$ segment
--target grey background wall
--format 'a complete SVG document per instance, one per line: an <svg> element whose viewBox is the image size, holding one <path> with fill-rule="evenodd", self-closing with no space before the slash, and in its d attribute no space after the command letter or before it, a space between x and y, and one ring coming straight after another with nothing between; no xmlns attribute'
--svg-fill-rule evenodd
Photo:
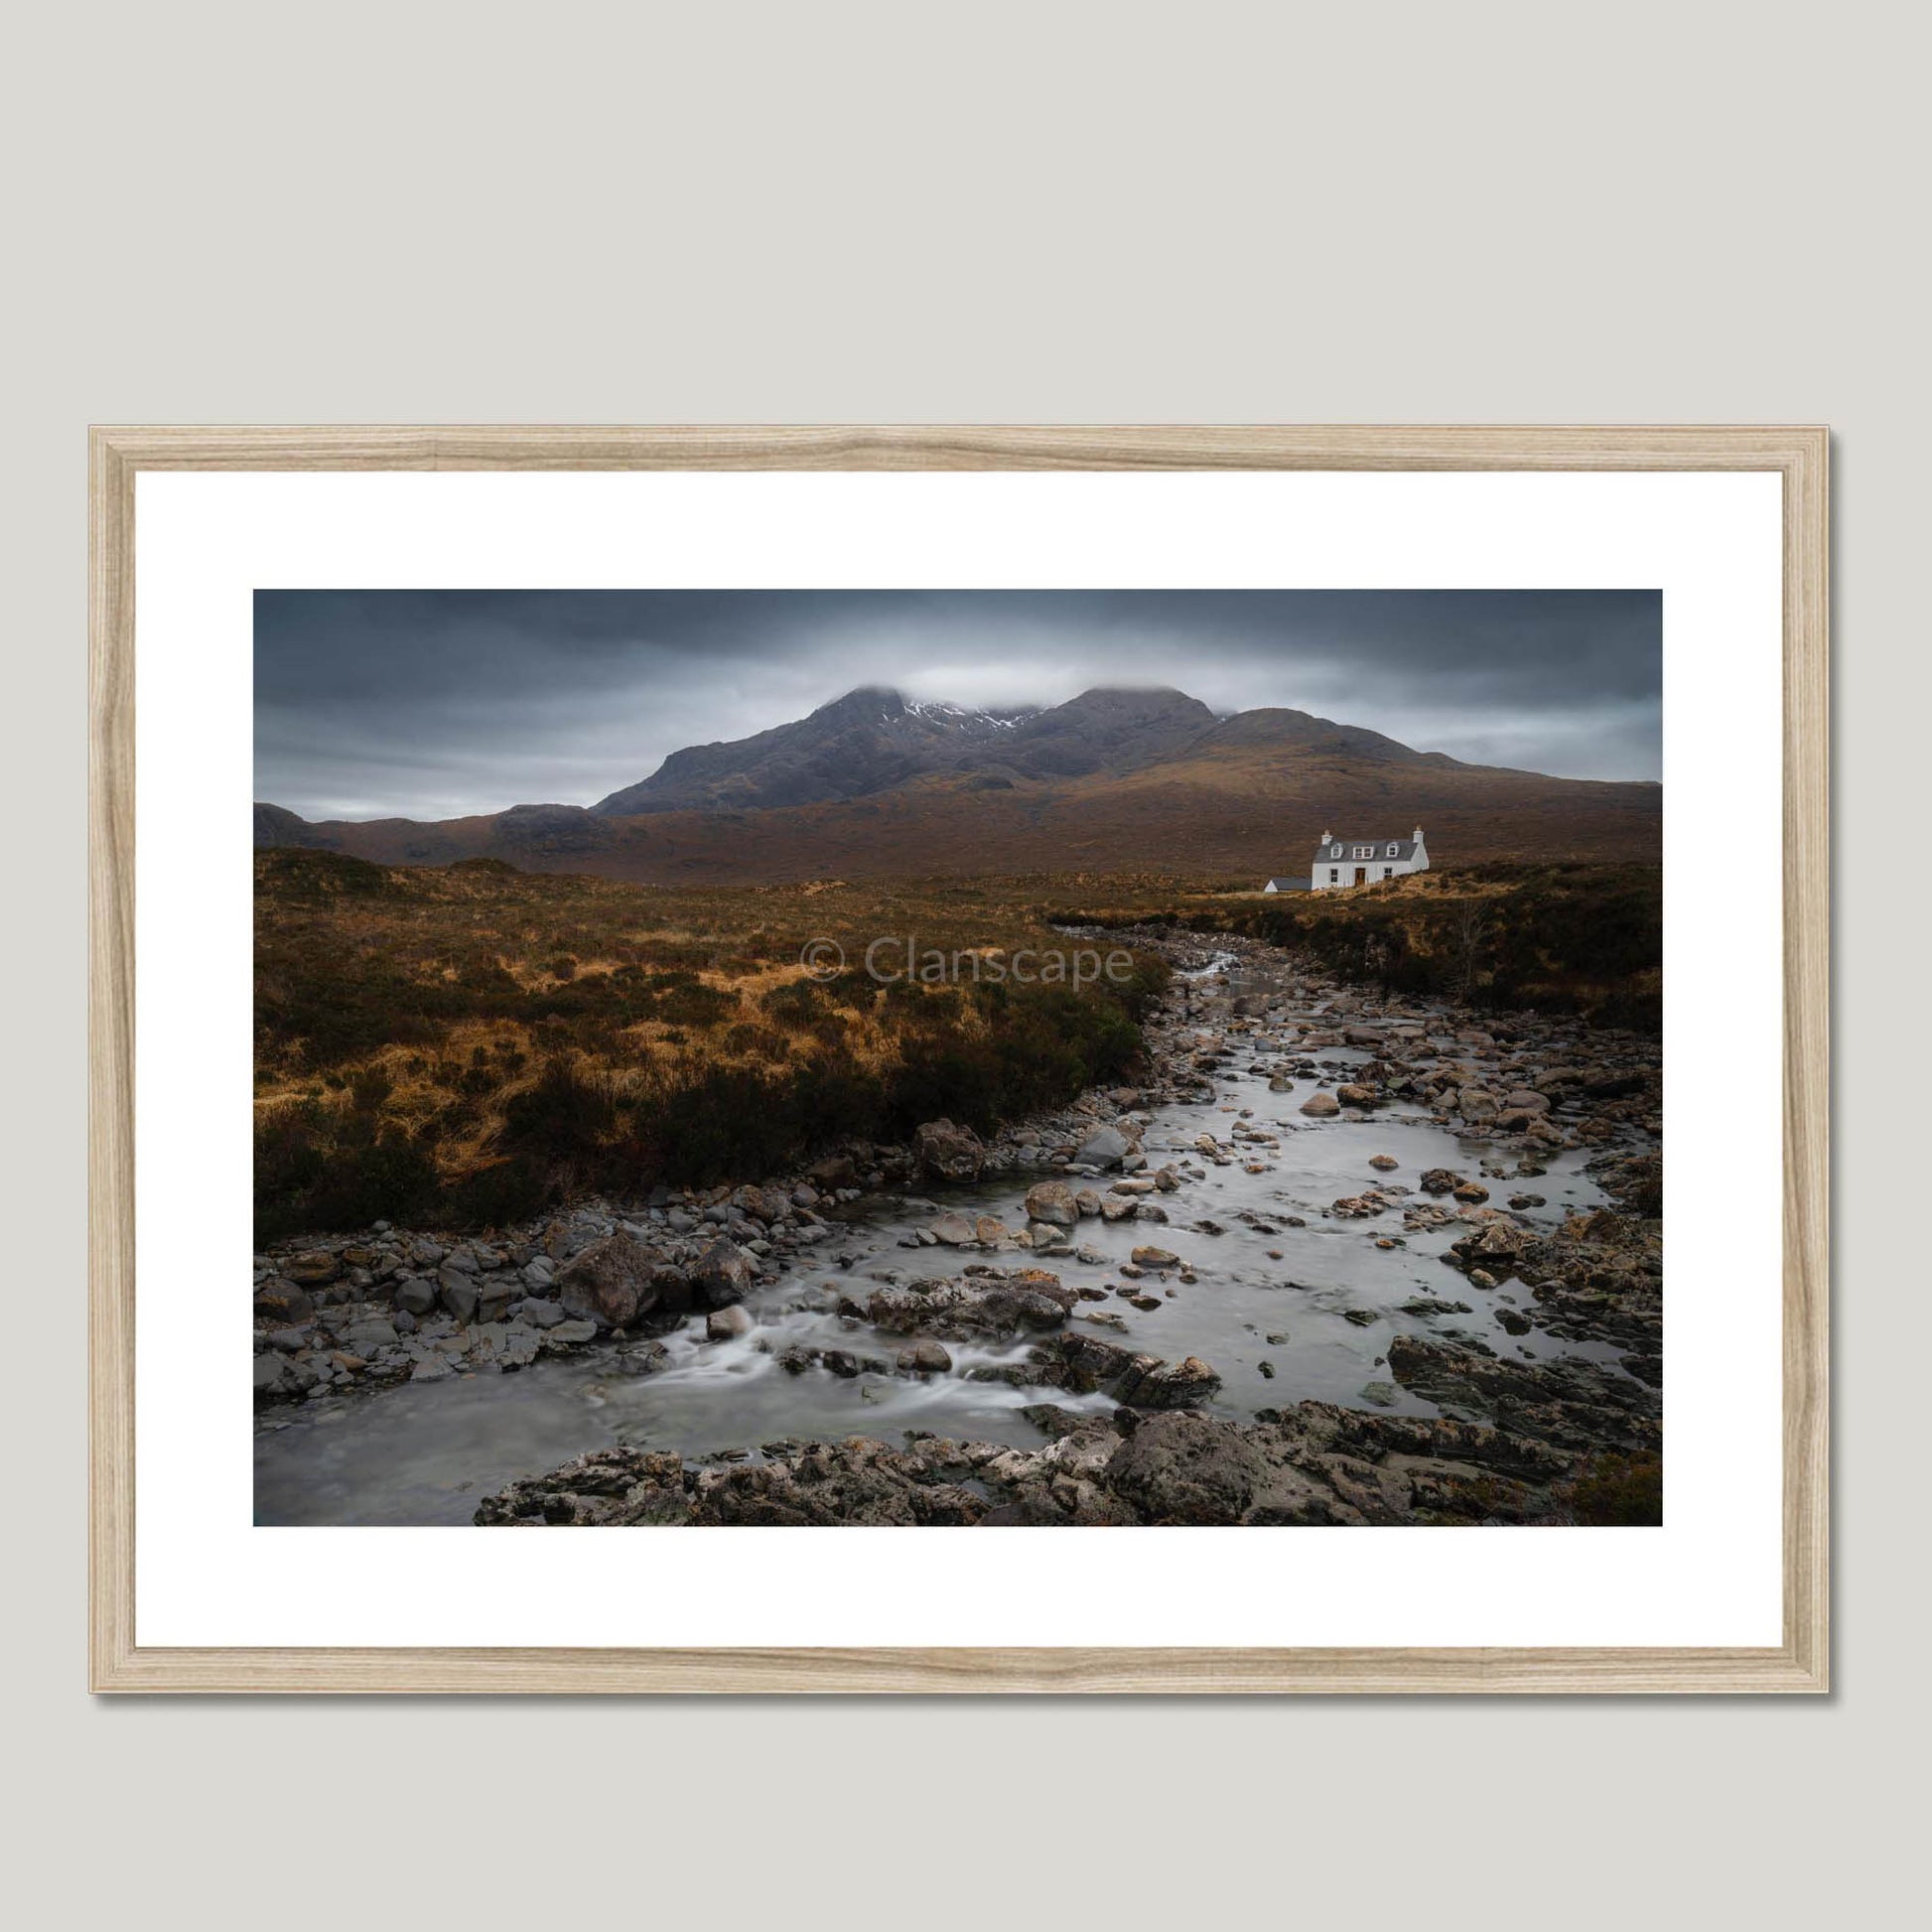
<svg viewBox="0 0 1932 1932"><path fill-rule="evenodd" d="M1902 1248L1916 1176L1917 905L1899 843L1924 825L1923 17L1876 5L1181 5L230 6L44 8L11 24L5 497L9 878L5 1445L11 1886L35 1925L193 1912L200 1923L528 1922L588 1912L759 1919L856 1913L952 1924L1075 1910L1163 1917L1784 1922L1831 1908L1848 1873L1887 1886L1912 1855L1903 1746L1922 1695L1918 1349L1923 1270ZM1807 1704L796 1705L90 1704L82 1692L84 435L87 421L1818 421L1838 430L1839 967L1838 1695Z"/></svg>

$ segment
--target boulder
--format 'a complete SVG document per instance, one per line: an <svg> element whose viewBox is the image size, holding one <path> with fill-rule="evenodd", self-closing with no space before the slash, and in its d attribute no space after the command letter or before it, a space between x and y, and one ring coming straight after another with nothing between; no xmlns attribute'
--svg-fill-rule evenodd
<svg viewBox="0 0 1932 1932"><path fill-rule="evenodd" d="M343 1271L339 1257L325 1250L313 1250L287 1257L281 1262L279 1273L288 1280L303 1285L320 1285L336 1281Z"/></svg>
<svg viewBox="0 0 1932 1932"><path fill-rule="evenodd" d="M956 1247L972 1244L979 1239L976 1225L960 1213L948 1211L938 1215L930 1225L930 1231L939 1243Z"/></svg>
<svg viewBox="0 0 1932 1932"><path fill-rule="evenodd" d="M1080 1217L1075 1192L1065 1180L1050 1179L1036 1182L1027 1193L1025 1204L1030 1220L1064 1228L1072 1228Z"/></svg>
<svg viewBox="0 0 1932 1932"><path fill-rule="evenodd" d="M938 1341L927 1338L912 1343L899 1351L897 1365L901 1373L924 1375L949 1372L952 1366L952 1359L948 1350Z"/></svg>
<svg viewBox="0 0 1932 1932"><path fill-rule="evenodd" d="M790 1195L781 1188L747 1185L737 1188L732 1197L732 1204L741 1212L768 1226L783 1221L792 1209Z"/></svg>
<svg viewBox="0 0 1932 1932"><path fill-rule="evenodd" d="M1339 1111L1339 1102L1332 1092L1315 1091L1303 1103L1300 1110L1304 1115L1315 1118L1326 1118L1336 1116Z"/></svg>
<svg viewBox="0 0 1932 1932"><path fill-rule="evenodd" d="M1258 1448L1235 1426L1205 1417L1166 1414L1143 1422L1112 1453L1104 1471L1107 1486L1136 1507L1150 1524L1221 1525L1237 1523L1270 1481L1271 1466Z"/></svg>
<svg viewBox="0 0 1932 1932"><path fill-rule="evenodd" d="M312 1298L301 1288L288 1280L270 1279L257 1290L254 1297L254 1310L257 1318L272 1320L279 1324L307 1320L315 1313Z"/></svg>
<svg viewBox="0 0 1932 1932"><path fill-rule="evenodd" d="M1187 1356L1177 1363L1162 1364L1142 1374L1129 1390L1123 1390L1122 1399L1136 1409L1173 1409L1190 1407L1209 1399L1221 1388L1222 1380L1217 1371L1197 1357Z"/></svg>
<svg viewBox="0 0 1932 1932"><path fill-rule="evenodd" d="M756 1281L757 1269L753 1258L729 1239L721 1238L714 1241L690 1268L690 1278L705 1306L711 1309L722 1308L742 1301Z"/></svg>
<svg viewBox="0 0 1932 1932"><path fill-rule="evenodd" d="M591 1243L560 1270L555 1280L564 1311L609 1328L622 1327L656 1307L660 1298L656 1278L663 1257L627 1233L617 1233Z"/></svg>
<svg viewBox="0 0 1932 1932"><path fill-rule="evenodd" d="M820 1189L835 1190L857 1185L859 1178L858 1170L853 1160L848 1155L835 1155L818 1161L805 1171L814 1185Z"/></svg>
<svg viewBox="0 0 1932 1932"><path fill-rule="evenodd" d="M738 1304L710 1311L706 1319L707 1340L718 1342L734 1339L751 1332L755 1324L750 1312Z"/></svg>
<svg viewBox="0 0 1932 1932"><path fill-rule="evenodd" d="M952 1182L969 1182L980 1178L985 1157L984 1146L971 1128L954 1124L950 1119L943 1118L921 1124L915 1131L913 1139L914 1154L922 1170L933 1177Z"/></svg>
<svg viewBox="0 0 1932 1932"><path fill-rule="evenodd" d="M441 1304L458 1322L469 1323L475 1316L479 1301L478 1286L474 1277L446 1264L438 1270L438 1298Z"/></svg>
<svg viewBox="0 0 1932 1932"><path fill-rule="evenodd" d="M416 1316L428 1314L436 1306L437 1292L431 1282L414 1276L398 1279L393 1291L393 1300L397 1309Z"/></svg>
<svg viewBox="0 0 1932 1932"><path fill-rule="evenodd" d="M1131 1254L1131 1260L1137 1267L1157 1269L1179 1267L1179 1258L1173 1252L1157 1246L1145 1245L1135 1247Z"/></svg>
<svg viewBox="0 0 1932 1932"><path fill-rule="evenodd" d="M1098 1129L1080 1145L1073 1157L1074 1164L1105 1170L1119 1167L1126 1156L1133 1151L1128 1139L1116 1128L1109 1126Z"/></svg>

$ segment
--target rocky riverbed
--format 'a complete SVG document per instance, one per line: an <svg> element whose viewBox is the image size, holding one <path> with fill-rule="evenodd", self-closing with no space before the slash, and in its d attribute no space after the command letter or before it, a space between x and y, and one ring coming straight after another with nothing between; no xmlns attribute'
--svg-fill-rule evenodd
<svg viewBox="0 0 1932 1932"><path fill-rule="evenodd" d="M384 1226L256 1258L257 1520L264 1522L752 1523L1518 1522L1643 1520L1655 1503L1661 1385L1660 1074L1655 1041L1526 1014L1479 1017L1343 987L1257 943L1139 934L1180 969L1149 1032L1143 1077L984 1141L946 1120L926 1123L908 1147L853 1147L761 1184L584 1207L481 1241Z"/></svg>

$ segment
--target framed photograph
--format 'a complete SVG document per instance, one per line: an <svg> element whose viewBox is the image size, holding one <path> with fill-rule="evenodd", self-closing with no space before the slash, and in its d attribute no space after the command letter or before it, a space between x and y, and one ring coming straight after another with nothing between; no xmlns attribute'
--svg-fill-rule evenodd
<svg viewBox="0 0 1932 1932"><path fill-rule="evenodd" d="M1827 432L1817 428L96 428L92 444L92 1687L111 1692L1823 1692L1827 1687Z"/></svg>

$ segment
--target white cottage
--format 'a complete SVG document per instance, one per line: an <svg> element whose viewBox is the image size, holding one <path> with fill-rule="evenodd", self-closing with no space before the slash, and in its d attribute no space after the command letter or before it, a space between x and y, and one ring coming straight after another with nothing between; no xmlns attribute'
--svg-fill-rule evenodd
<svg viewBox="0 0 1932 1932"><path fill-rule="evenodd" d="M1430 863L1421 826L1408 838L1369 840L1337 837L1325 828L1314 854L1311 887L1315 892L1339 890L1374 883L1428 869Z"/></svg>

